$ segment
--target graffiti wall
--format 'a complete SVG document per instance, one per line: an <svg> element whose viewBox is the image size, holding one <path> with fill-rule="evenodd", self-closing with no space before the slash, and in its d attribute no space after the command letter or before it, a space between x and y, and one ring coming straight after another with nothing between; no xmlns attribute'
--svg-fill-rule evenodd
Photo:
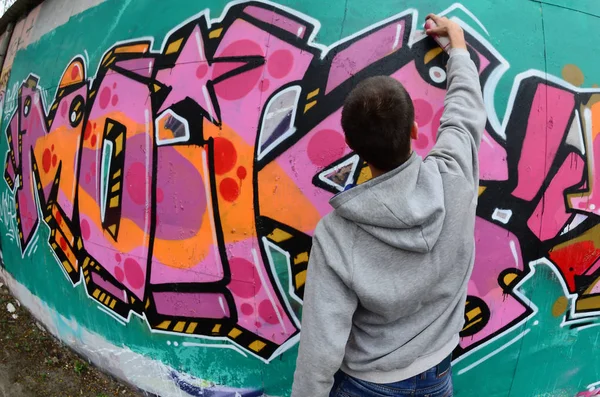
<svg viewBox="0 0 600 397"><path fill-rule="evenodd" d="M372 177L363 161L345 146L340 120L342 101L357 82L372 75L390 75L402 82L413 97L420 136L413 149L424 157L435 143L444 101L447 57L421 30L425 13L438 12L457 19L465 30L471 56L478 68L489 117L480 152L480 183L476 230L476 261L468 296L460 345L454 353L455 385L458 396L560 396L595 395L600 384L600 359L590 353L597 348L600 305L600 182L600 90L593 83L600 80L590 48L599 40L586 30L594 27L594 7L567 10L559 4L512 1L492 9L492 2L429 2L433 9L406 0L369 11L361 1L324 7L313 2L217 1L168 7L160 1L123 2L107 1L64 19L66 23L24 44L17 27L11 46L16 55L3 70L1 144L4 183L0 182L4 274L28 300L44 307L38 314L54 327L56 334L122 378L149 391L173 395L288 396L301 328L302 298L313 233L319 219L331 210L328 200L350 183L361 183ZM56 13L48 1L23 23L33 26ZM148 366L141 372L119 358L124 351Z"/></svg>

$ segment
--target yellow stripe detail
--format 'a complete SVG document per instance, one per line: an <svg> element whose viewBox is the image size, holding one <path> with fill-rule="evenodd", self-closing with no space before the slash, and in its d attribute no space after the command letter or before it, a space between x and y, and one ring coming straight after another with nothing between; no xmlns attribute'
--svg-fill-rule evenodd
<svg viewBox="0 0 600 397"><path fill-rule="evenodd" d="M186 331L186 333L190 334L194 332L197 326L197 323L195 322L191 322L188 327Z"/></svg>
<svg viewBox="0 0 600 397"><path fill-rule="evenodd" d="M297 264L308 262L309 257L308 256L308 252L303 252L299 254L294 258L294 263Z"/></svg>
<svg viewBox="0 0 600 397"><path fill-rule="evenodd" d="M164 321L155 328L164 329L168 329L171 323L171 321L167 320L165 321Z"/></svg>
<svg viewBox="0 0 600 397"><path fill-rule="evenodd" d="M68 273L70 273L74 270L73 269L68 261L64 260L66 261L61 262L63 263L63 265Z"/></svg>
<svg viewBox="0 0 600 397"><path fill-rule="evenodd" d="M119 190L120 186L120 182L115 183L111 189L111 192L117 192Z"/></svg>
<svg viewBox="0 0 600 397"><path fill-rule="evenodd" d="M183 331L185 327L186 323L185 321L181 321L177 323L173 329L173 331L178 332L183 332Z"/></svg>
<svg viewBox="0 0 600 397"><path fill-rule="evenodd" d="M116 197L111 198L110 203L110 207L113 208L118 207L119 203L119 196L114 196Z"/></svg>
<svg viewBox="0 0 600 397"><path fill-rule="evenodd" d="M272 233L268 235L268 238L278 243L289 239L293 237L292 235L278 228L275 228Z"/></svg>
<svg viewBox="0 0 600 397"><path fill-rule="evenodd" d="M214 30L209 33L209 38L212 39L220 37L221 34L223 30L223 28L219 28Z"/></svg>
<svg viewBox="0 0 600 397"><path fill-rule="evenodd" d="M242 332L242 331L237 328L233 328L229 333L228 335L232 338L236 338L243 333Z"/></svg>
<svg viewBox="0 0 600 397"><path fill-rule="evenodd" d="M112 129L114 125L114 123L110 122L107 123L106 134L108 135Z"/></svg>
<svg viewBox="0 0 600 397"><path fill-rule="evenodd" d="M102 303L103 302L106 296L107 295L103 292L100 296L99 299Z"/></svg>
<svg viewBox="0 0 600 397"><path fill-rule="evenodd" d="M217 324L213 327L212 332L213 333L219 333L221 328L221 324Z"/></svg>
<svg viewBox="0 0 600 397"><path fill-rule="evenodd" d="M257 341L252 342L248 347L252 350L256 352L260 352L266 345L267 344L259 340L255 340Z"/></svg>
<svg viewBox="0 0 600 397"><path fill-rule="evenodd" d="M92 294L94 298L98 298L99 294L100 294L100 290L98 289L97 289L92 293L94 294Z"/></svg>
<svg viewBox="0 0 600 397"><path fill-rule="evenodd" d="M313 101L311 102L306 104L305 106L304 113L305 113L317 104L317 101Z"/></svg>
<svg viewBox="0 0 600 397"><path fill-rule="evenodd" d="M484 318L480 318L475 321L468 324L463 327L463 331L466 330L476 324L482 321L483 319Z"/></svg>
<svg viewBox="0 0 600 397"><path fill-rule="evenodd" d="M432 49L428 51L425 55L424 60L424 64L428 64L431 61L438 55L443 51L441 47L437 46Z"/></svg>
<svg viewBox="0 0 600 397"><path fill-rule="evenodd" d="M300 272L295 276L296 287L298 288L303 287L306 281L306 270L304 270Z"/></svg>
<svg viewBox="0 0 600 397"><path fill-rule="evenodd" d="M481 309L478 307L475 308L467 312L466 315L467 316L469 320L471 320L477 316L481 314Z"/></svg>
<svg viewBox="0 0 600 397"><path fill-rule="evenodd" d="M144 53L148 51L149 47L149 45L145 43L141 44L134 44L116 48L114 51L116 53Z"/></svg>
<svg viewBox="0 0 600 397"><path fill-rule="evenodd" d="M165 54L169 54L174 53L178 51L183 41L183 38L181 38L169 44L166 50Z"/></svg>
<svg viewBox="0 0 600 397"><path fill-rule="evenodd" d="M112 56L112 51L108 53L107 53L103 59L102 62L104 65L108 59Z"/></svg>
<svg viewBox="0 0 600 397"><path fill-rule="evenodd" d="M116 304L116 300L114 298L111 302L109 307L112 309L114 309L114 308Z"/></svg>
<svg viewBox="0 0 600 397"><path fill-rule="evenodd" d="M307 99L310 99L318 95L320 91L320 89L318 88L313 91L309 93L308 92Z"/></svg>
<svg viewBox="0 0 600 397"><path fill-rule="evenodd" d="M123 145L123 133L121 133L115 140L115 156L120 155L118 154L122 151Z"/></svg>

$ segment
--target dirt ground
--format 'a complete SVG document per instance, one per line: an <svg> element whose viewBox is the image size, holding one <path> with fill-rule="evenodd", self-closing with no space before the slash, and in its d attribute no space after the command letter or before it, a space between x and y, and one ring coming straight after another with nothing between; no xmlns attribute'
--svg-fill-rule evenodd
<svg viewBox="0 0 600 397"><path fill-rule="evenodd" d="M20 306L4 285L0 284L0 397L73 397L77 396L96 397L108 397L115 396L130 397L143 395L99 371L60 342L42 328L24 307Z"/></svg>

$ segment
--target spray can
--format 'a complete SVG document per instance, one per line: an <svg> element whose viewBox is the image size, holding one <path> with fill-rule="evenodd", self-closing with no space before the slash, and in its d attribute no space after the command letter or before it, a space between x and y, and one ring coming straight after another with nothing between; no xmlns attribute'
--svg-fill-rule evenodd
<svg viewBox="0 0 600 397"><path fill-rule="evenodd" d="M433 34L431 37L437 42L444 51L448 52L450 49L450 39L447 37L443 37L436 34ZM431 19L427 19L425 23L425 29L428 30L437 27L437 24Z"/></svg>

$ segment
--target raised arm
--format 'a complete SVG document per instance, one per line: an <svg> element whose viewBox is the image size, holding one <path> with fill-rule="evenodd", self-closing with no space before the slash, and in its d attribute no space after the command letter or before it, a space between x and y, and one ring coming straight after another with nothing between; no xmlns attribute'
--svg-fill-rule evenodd
<svg viewBox="0 0 600 397"><path fill-rule="evenodd" d="M487 117L482 96L478 72L467 50L462 29L458 24L445 18L429 15L438 26L426 32L431 35L438 35L450 38L450 57L447 67L447 82L448 88L444 103L445 107L437 137L437 142L428 156L442 162L447 172L463 175L476 186L478 181L478 150L485 127Z"/></svg>

